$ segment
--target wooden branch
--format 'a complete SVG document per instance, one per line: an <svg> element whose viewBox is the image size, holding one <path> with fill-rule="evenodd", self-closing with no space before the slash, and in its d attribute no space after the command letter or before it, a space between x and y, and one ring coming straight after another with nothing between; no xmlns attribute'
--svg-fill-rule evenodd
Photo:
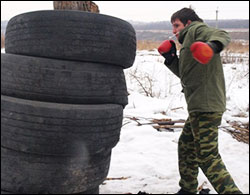
<svg viewBox="0 0 250 195"><path fill-rule="evenodd" d="M158 130L161 129L166 129L179 128L184 128L184 125L159 125L157 126L153 126L154 128Z"/></svg>
<svg viewBox="0 0 250 195"><path fill-rule="evenodd" d="M173 120L169 118L165 119L155 119L149 120L152 122L147 123L143 123L139 122L139 119L135 117L127 117L125 118L129 118L129 119L134 121L137 122L138 127L139 126L144 125L148 125L157 124L161 126L164 125L174 125L176 123L185 123L185 120L183 119Z"/></svg>
<svg viewBox="0 0 250 195"><path fill-rule="evenodd" d="M129 177L125 177L111 178L107 178L104 180L125 180L131 178L130 175Z"/></svg>
<svg viewBox="0 0 250 195"><path fill-rule="evenodd" d="M172 108L171 111L179 109L185 109L182 107L175 107L177 108Z"/></svg>

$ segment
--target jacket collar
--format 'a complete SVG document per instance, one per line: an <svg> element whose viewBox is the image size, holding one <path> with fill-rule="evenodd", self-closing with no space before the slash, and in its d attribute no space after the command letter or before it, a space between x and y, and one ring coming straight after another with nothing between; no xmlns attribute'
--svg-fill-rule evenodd
<svg viewBox="0 0 250 195"><path fill-rule="evenodd" d="M187 33L189 29L195 25L200 23L201 25L201 22L197 21L192 22L190 25L189 25L185 27L185 28L181 30L179 36L178 40L180 44L182 44Z"/></svg>

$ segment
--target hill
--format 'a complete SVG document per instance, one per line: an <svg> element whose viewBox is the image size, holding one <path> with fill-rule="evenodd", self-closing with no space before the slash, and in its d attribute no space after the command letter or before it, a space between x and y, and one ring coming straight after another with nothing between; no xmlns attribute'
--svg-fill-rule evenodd
<svg viewBox="0 0 250 195"><path fill-rule="evenodd" d="M4 34L7 26L8 21L1 21L1 35L3 32Z"/></svg>
<svg viewBox="0 0 250 195"><path fill-rule="evenodd" d="M172 30L172 26L170 21L166 21L152 22L149 23L143 22L129 21L133 26L136 30ZM239 20L233 19L235 20L219 20L218 22L218 26L219 28L228 29L245 29L249 28L249 20ZM214 20L204 20L204 21L207 25L212 27L216 27L216 21Z"/></svg>
<svg viewBox="0 0 250 195"><path fill-rule="evenodd" d="M127 21L132 24L136 31L137 40L163 41L171 36L172 36L172 26L170 21L148 22ZM229 32L232 39L234 40L236 39L249 40L249 20L240 20L233 19L229 20L219 20L218 25L218 27L224 29ZM8 21L1 21L1 34L5 32ZM214 20L204 20L204 22L209 25L207 26L215 27L216 25L216 21Z"/></svg>
<svg viewBox="0 0 250 195"><path fill-rule="evenodd" d="M162 41L172 36L172 26L170 21L166 21L152 22L148 23L144 22L128 21L132 24L136 31L137 36L137 40ZM224 30L228 31L232 39L235 40L239 39L242 40L249 40L249 20L239 20L233 19L235 20L219 20L218 23L218 28L224 29ZM204 20L204 21L207 25L212 27L216 27L216 21L214 20Z"/></svg>

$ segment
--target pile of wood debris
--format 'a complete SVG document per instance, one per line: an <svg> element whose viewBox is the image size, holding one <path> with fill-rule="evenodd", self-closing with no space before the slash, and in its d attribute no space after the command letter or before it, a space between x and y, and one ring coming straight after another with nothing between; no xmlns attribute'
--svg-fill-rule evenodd
<svg viewBox="0 0 250 195"><path fill-rule="evenodd" d="M169 118L159 119L148 119L140 117L126 116L125 118L136 122L138 126L146 125L150 125L158 131L174 131L174 129L179 128L183 129L185 121L184 119L173 120ZM225 131L230 133L232 136L234 138L240 142L243 142L249 144L249 123L244 124L237 122L233 121L235 122L226 121L231 125L229 126L220 127L220 129L225 130ZM125 125L130 122L126 122L128 123L122 124ZM147 122L144 121L146 120ZM181 124L176 124L179 123Z"/></svg>
<svg viewBox="0 0 250 195"><path fill-rule="evenodd" d="M138 126L147 125L152 125L153 127L154 128L159 131L175 131L172 129L179 128L183 128L184 126L185 120L183 119L175 120L169 119L171 118L159 119L146 119L149 122L141 122L142 120L146 121L145 120L145 118L130 117L126 117L124 118L128 118L128 119L136 122ZM183 124L176 125L176 123L181 123Z"/></svg>
<svg viewBox="0 0 250 195"><path fill-rule="evenodd" d="M249 144L249 123L244 124L234 121L232 122L228 122L231 126L230 128L224 127L223 128L232 135L232 137L239 141L239 142L243 142L247 144Z"/></svg>

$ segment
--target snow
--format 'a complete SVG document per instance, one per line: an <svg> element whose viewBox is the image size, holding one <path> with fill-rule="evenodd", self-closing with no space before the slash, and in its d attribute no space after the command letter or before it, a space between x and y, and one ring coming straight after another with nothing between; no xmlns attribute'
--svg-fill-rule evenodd
<svg viewBox="0 0 250 195"><path fill-rule="evenodd" d="M146 125L138 126L138 123L130 118L135 117L139 119L140 123L146 123L153 119L171 118L172 120L181 119L186 119L188 115L186 104L180 85L179 79L164 66L164 58L158 55L157 50L149 51L144 50L142 51L137 51L136 59L133 67L125 70L126 80L129 93L129 104L125 107L123 125L120 136L120 140L116 146L112 149L112 153L109 173L107 178L114 178L114 180L105 180L100 187L100 194L118 194L131 193L136 194L140 191L152 194L171 194L176 193L179 189L178 183L180 178L178 170L178 166L177 145L182 129L178 128L171 132L163 131L158 131L150 125ZM224 126L230 126L229 121L236 121L240 123L249 123L249 74L249 63L241 64L223 64L226 83L227 95L227 110L223 116L221 127L219 130L219 151L226 166L236 184L244 194L249 194L249 145L238 141L222 128ZM198 178L199 186L206 181L205 188L209 188L211 194L217 194L201 170L200 169ZM147 97L138 83L132 75L136 75L141 83L150 91L153 97ZM147 79L151 77L151 82Z"/></svg>
<svg viewBox="0 0 250 195"><path fill-rule="evenodd" d="M149 122L150 119L154 119L171 118L172 120L181 119L186 119L188 115L186 104L180 85L179 79L167 69L163 63L163 57L159 56L156 50L150 51L137 51L136 59L133 67L125 70L126 81L129 93L129 104L125 107L123 125L120 136L120 140L116 146L112 149L112 154L108 178L118 178L113 180L105 180L100 186L100 194L120 194L131 193L136 194L140 191L152 194L171 194L176 193L179 189L179 179L177 149L178 139L181 133L181 129L175 129L171 132L164 131L160 132L155 129L150 125L146 125L138 126L137 122L129 118L134 117L140 119L140 123ZM249 60L248 63L236 64L224 64L224 69L227 92L227 111L224 113L221 126L230 126L229 121L235 121L245 123L249 123L249 73ZM237 185L244 194L249 194L249 145L238 141L222 128L219 128L219 150L223 160L227 168ZM208 183L204 186L209 188L211 194L217 194L200 169L198 179L200 185L206 182ZM152 95L152 97L147 97L133 76L133 73ZM118 179L123 177L125 179Z"/></svg>

